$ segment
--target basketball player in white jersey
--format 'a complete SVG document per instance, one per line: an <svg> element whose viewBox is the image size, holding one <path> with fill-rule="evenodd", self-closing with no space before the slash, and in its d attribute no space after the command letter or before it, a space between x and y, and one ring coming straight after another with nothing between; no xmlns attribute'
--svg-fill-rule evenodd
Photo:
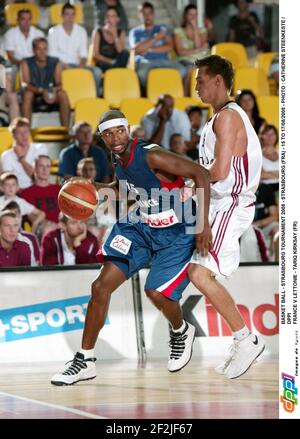
<svg viewBox="0 0 300 439"><path fill-rule="evenodd" d="M264 343L261 337L250 333L229 292L217 281L216 277L227 278L239 267L239 238L250 226L254 217L255 192L259 183L262 163L261 147L257 136L245 112L234 102L229 100L233 81L233 68L229 61L217 55L213 55L196 61L196 92L203 102L211 105L214 110L214 115L207 123L200 138L199 151L200 164L209 170L211 185L210 222L213 238L208 257L203 257L195 252L191 261L189 276L194 285L202 292L227 322L233 332L234 342L224 363L216 368L216 372L223 374L228 378L236 378L245 373L256 359L260 356L264 349Z"/></svg>

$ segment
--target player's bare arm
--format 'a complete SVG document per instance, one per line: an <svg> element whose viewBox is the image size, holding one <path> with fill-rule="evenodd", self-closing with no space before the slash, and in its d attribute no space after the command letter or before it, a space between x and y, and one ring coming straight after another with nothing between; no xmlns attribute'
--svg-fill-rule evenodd
<svg viewBox="0 0 300 439"><path fill-rule="evenodd" d="M220 112L216 118L214 125L214 130L216 137L215 156L215 160L209 170L211 182L216 182L220 180L224 180L229 174L231 161L233 156L242 156L245 154L247 147L247 138L242 119L237 112L230 109L227 109Z"/></svg>
<svg viewBox="0 0 300 439"><path fill-rule="evenodd" d="M196 188L202 188L204 191L204 215L203 222L199 221L197 225L200 225L202 231L200 233L196 233L196 246L197 252L204 256L207 256L211 240L211 232L208 220L209 205L210 199L210 191L209 174L207 170L201 166L184 158L179 157L170 152L159 149L154 149L147 154L147 163L152 170L192 179L195 181ZM199 206L202 204L200 195L201 191L197 193ZM203 212L197 212L200 214Z"/></svg>

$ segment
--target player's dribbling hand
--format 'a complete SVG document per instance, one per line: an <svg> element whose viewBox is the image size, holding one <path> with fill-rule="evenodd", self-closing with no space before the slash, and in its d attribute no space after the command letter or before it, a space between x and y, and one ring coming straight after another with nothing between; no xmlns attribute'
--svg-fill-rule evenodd
<svg viewBox="0 0 300 439"><path fill-rule="evenodd" d="M202 257L206 257L208 256L208 252L212 245L212 238L211 229L209 225L207 225L209 224L205 225L202 232L195 235L195 239L196 251L198 255Z"/></svg>

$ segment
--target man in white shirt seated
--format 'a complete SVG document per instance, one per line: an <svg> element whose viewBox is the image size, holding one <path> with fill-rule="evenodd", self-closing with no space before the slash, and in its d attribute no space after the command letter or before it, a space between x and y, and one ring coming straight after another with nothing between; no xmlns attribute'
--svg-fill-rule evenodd
<svg viewBox="0 0 300 439"><path fill-rule="evenodd" d="M97 95L99 91L102 72L100 68L86 65L88 54L87 50L88 46L88 38L87 33L84 27L75 23L76 11L75 7L67 2L62 8L62 24L57 25L50 28L48 33L49 51L49 55L58 58L63 65L64 68L76 67L87 68L92 71L96 83Z"/></svg>
<svg viewBox="0 0 300 439"><path fill-rule="evenodd" d="M164 94L159 97L155 107L149 110L143 118L141 122L145 134L144 139L152 143L158 144L169 150L170 148L170 137L175 133L180 133L188 144L191 140L191 123L186 113L174 108L174 101L173 97L167 94Z"/></svg>
<svg viewBox="0 0 300 439"><path fill-rule="evenodd" d="M1 166L2 172L9 171L14 172L18 177L20 189L28 188L32 183L32 179L34 172L34 167L33 167L35 159L40 155L48 155L48 151L46 146L42 144L38 146L30 143L30 126L29 121L25 118L18 117L12 121L9 127L14 139L14 145L9 149L2 153L1 158Z"/></svg>

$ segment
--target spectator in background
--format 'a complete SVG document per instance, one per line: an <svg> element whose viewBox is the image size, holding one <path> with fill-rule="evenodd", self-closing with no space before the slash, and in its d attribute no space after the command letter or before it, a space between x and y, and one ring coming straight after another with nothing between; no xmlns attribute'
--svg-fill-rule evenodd
<svg viewBox="0 0 300 439"><path fill-rule="evenodd" d="M261 131L259 135L261 143L263 156L262 169L261 177L261 181L271 187L275 193L279 191L279 155L276 146L278 142L278 131L274 125L266 125Z"/></svg>
<svg viewBox="0 0 300 439"><path fill-rule="evenodd" d="M23 190L21 194L21 197L45 213L46 217L44 221L40 224L36 233L39 237L53 229L57 227L59 211L57 199L58 198L58 194L61 188L59 185L50 183L51 165L51 160L49 156L44 155L40 155L35 159L34 166L34 184Z"/></svg>
<svg viewBox="0 0 300 439"><path fill-rule="evenodd" d="M43 222L45 218L45 213L38 209L33 205L29 203L25 200L17 196L17 193L19 189L18 180L16 175L10 172L7 172L0 175L1 189L4 195L0 196L0 207L1 211L9 202L13 201L17 202L20 207L21 215L24 220L25 215L29 220L31 222L32 232L35 233L39 224Z"/></svg>
<svg viewBox="0 0 300 439"><path fill-rule="evenodd" d="M97 66L104 72L111 68L126 67L129 59L129 52L125 48L125 43L126 35L124 30L118 29L118 24L120 20L116 7L108 7L105 14L104 27L94 30L92 37L93 51L93 58Z"/></svg>
<svg viewBox="0 0 300 439"><path fill-rule="evenodd" d="M9 122L15 118L20 116L20 110L17 93L14 92L14 87L12 73L12 67L9 67L6 59L0 55L0 97L1 101L0 106L0 126L8 126Z"/></svg>
<svg viewBox="0 0 300 439"><path fill-rule="evenodd" d="M237 0L238 14L232 17L229 23L229 29L228 40L231 42L236 42L244 45L248 55L249 60L253 60L256 56L259 51L263 51L265 45L263 37L264 31L255 12L249 12L249 4L252 0Z"/></svg>
<svg viewBox="0 0 300 439"><path fill-rule="evenodd" d="M175 28L174 33L174 48L177 55L177 59L186 69L186 74L184 82L185 94L189 96L191 74L194 72L194 61L208 55L209 53L209 46L207 40L207 32L205 28L199 28L198 23L198 16L197 5L189 4L184 9L182 19L181 27Z"/></svg>
<svg viewBox="0 0 300 439"><path fill-rule="evenodd" d="M257 134L263 127L266 123L264 119L260 117L259 111L255 95L251 90L245 89L238 92L235 99L236 103L245 111L249 118Z"/></svg>
<svg viewBox="0 0 300 439"><path fill-rule="evenodd" d="M31 254L33 259L31 265L35 266L39 265L40 252L39 248L39 244L36 235L33 233L24 231L22 228L22 218L21 211L20 207L18 203L14 201L12 201L7 204L3 210L7 210L11 211L15 213L18 219L19 223L19 232L18 239L28 243L30 247L31 251Z"/></svg>
<svg viewBox="0 0 300 439"><path fill-rule="evenodd" d="M81 121L74 125L72 131L74 138L74 143L61 151L59 157L59 169L58 174L66 179L77 175L77 164L82 158L91 157L94 159L97 171L96 180L98 182L107 183L111 182L111 172L109 168L109 164L105 153L101 148L93 144L93 138L92 127L87 122Z"/></svg>
<svg viewBox="0 0 300 439"><path fill-rule="evenodd" d="M68 128L70 119L70 106L68 97L66 93L62 88L62 67L58 59L53 57L48 56L48 44L46 38L38 38L32 41L34 56L24 59L21 64L21 80L23 89L22 112L23 116L31 120L31 116L33 111L47 110L48 111L56 109L58 104L61 124Z"/></svg>
<svg viewBox="0 0 300 439"><path fill-rule="evenodd" d="M35 38L42 37L44 36L43 32L32 25L32 12L28 9L20 9L17 14L17 26L9 29L5 34L4 39L4 48L7 54L7 56L12 66L14 66L13 73L12 82L15 83L15 76L18 69L23 59L29 57L33 55L32 47L32 43Z"/></svg>
<svg viewBox="0 0 300 439"><path fill-rule="evenodd" d="M127 33L129 29L128 23L128 19L126 13L126 12L120 0L94 0L98 11L98 21L100 26L104 26L104 18L108 7L114 7L117 9L120 20L118 24L118 28L123 30Z"/></svg>
<svg viewBox="0 0 300 439"><path fill-rule="evenodd" d="M133 138L137 137L138 138L144 139L145 135L145 133L143 127L140 125L132 125L131 127L130 125L131 137Z"/></svg>
<svg viewBox="0 0 300 439"><path fill-rule="evenodd" d="M191 125L188 117L186 113L174 108L174 101L173 97L167 94L165 94L160 96L155 107L149 110L143 118L141 124L144 129L145 135L145 140L154 143L158 144L168 149L170 148L170 138L172 134L180 132L186 142L190 142L191 138Z"/></svg>
<svg viewBox="0 0 300 439"><path fill-rule="evenodd" d="M84 27L75 23L76 7L69 3L65 3L62 8L62 24L59 24L49 29L48 35L49 47L49 52L50 56L58 58L62 64L63 68L70 68L74 67L87 68L92 71L96 84L97 94L99 94L101 77L102 73L100 69L96 67L86 65L88 54L87 50L88 46L88 37L87 32Z"/></svg>
<svg viewBox="0 0 300 439"><path fill-rule="evenodd" d="M186 156L187 149L186 144L182 135L178 133L175 133L171 135L170 140L170 151L171 151L179 155Z"/></svg>
<svg viewBox="0 0 300 439"><path fill-rule="evenodd" d="M169 53L173 51L172 35L171 30L164 24L154 24L154 6L148 2L144 2L138 5L139 18L142 23L142 25L132 28L129 33L129 44L135 51L136 70L144 92L146 91L147 77L150 69L163 67L176 69L180 74L182 79L184 79L186 72L185 66L176 61L171 61L169 58Z"/></svg>
<svg viewBox="0 0 300 439"><path fill-rule="evenodd" d="M6 267L27 266L31 266L32 262L32 252L28 242L24 242L23 240L19 239L19 220L14 212L7 210L3 210L5 211L0 212L0 267L2 268Z"/></svg>
<svg viewBox="0 0 300 439"><path fill-rule="evenodd" d="M16 118L10 124L9 128L13 136L14 142L13 146L1 154L2 172L9 171L13 172L17 175L20 188L24 189L32 184L32 179L34 172L33 164L37 156L41 154L47 155L48 153L46 146L41 144L42 145L37 146L30 143L30 125L28 119L24 118Z"/></svg>
<svg viewBox="0 0 300 439"><path fill-rule="evenodd" d="M59 228L56 229L43 236L41 244L40 259L40 265L69 265L95 263L97 262L96 255L98 248L97 238L88 231L85 222L71 219L60 213L59 220Z"/></svg>
<svg viewBox="0 0 300 439"><path fill-rule="evenodd" d="M195 160L199 160L199 152L198 147L200 140L201 133L203 129L204 125L203 120L203 114L202 109L198 106L190 106L186 108L186 112L189 118L191 126L191 139L187 153L188 156Z"/></svg>
<svg viewBox="0 0 300 439"><path fill-rule="evenodd" d="M279 55L275 55L277 56L274 56L271 62L268 75L268 78L274 81L275 83L275 89L273 93L275 93L277 96L279 93L279 70L280 72L279 63Z"/></svg>
<svg viewBox="0 0 300 439"><path fill-rule="evenodd" d="M98 208L93 216L87 220L87 226L89 231L98 239L99 247L102 246L105 240L116 221L116 216L115 211L109 198L104 199L100 199ZM96 173L96 168L95 163L93 159L88 157L80 160L77 167L77 176L85 178L90 180L93 182L95 181Z"/></svg>
<svg viewBox="0 0 300 439"><path fill-rule="evenodd" d="M253 225L261 229L265 237L270 255L271 258L274 258L275 249L274 248L274 237L279 229L279 216L278 205L277 205L274 192L270 186L263 183L260 183L256 193L255 212L255 217L253 223Z"/></svg>

